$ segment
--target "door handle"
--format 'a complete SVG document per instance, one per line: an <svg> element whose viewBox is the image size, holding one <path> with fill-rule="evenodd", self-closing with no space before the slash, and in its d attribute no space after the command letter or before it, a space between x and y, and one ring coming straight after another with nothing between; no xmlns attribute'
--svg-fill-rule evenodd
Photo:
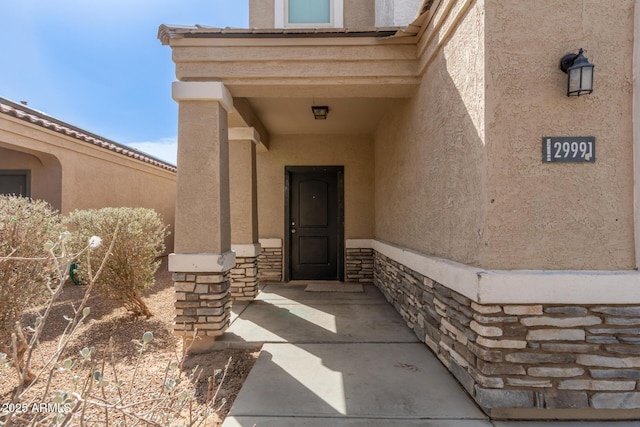
<svg viewBox="0 0 640 427"><path fill-rule="evenodd" d="M297 232L296 229L291 229L291 233L294 234Z"/></svg>

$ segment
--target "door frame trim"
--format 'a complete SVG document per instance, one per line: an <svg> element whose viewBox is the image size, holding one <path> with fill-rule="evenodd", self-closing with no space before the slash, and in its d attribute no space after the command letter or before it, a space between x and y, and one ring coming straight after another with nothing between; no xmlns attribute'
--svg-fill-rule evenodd
<svg viewBox="0 0 640 427"><path fill-rule="evenodd" d="M283 251L283 281L288 283L291 279L291 247L289 230L291 221L290 202L291 197L290 190L290 178L292 173L319 172L335 173L337 177L338 195L337 205L338 215L338 280L344 281L345 246L344 235L344 166L285 166L284 189L285 203Z"/></svg>

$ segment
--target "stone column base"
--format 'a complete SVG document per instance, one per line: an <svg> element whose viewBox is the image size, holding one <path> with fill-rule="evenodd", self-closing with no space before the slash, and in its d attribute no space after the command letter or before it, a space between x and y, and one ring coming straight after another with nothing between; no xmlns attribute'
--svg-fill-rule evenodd
<svg viewBox="0 0 640 427"><path fill-rule="evenodd" d="M257 296L259 280L258 263L258 258L261 253L261 247L259 243L252 243L248 244L232 244L232 249L235 254L236 263L231 272L231 296L233 300L252 300Z"/></svg>
<svg viewBox="0 0 640 427"><path fill-rule="evenodd" d="M282 240L277 238L266 238L260 240L262 251L258 258L258 264L260 277L263 282L282 282L283 278L283 259Z"/></svg>
<svg viewBox="0 0 640 427"><path fill-rule="evenodd" d="M176 314L175 320L174 335L179 336L193 337L195 332L196 337L214 337L222 335L229 325L231 307L230 286L230 272L216 273L182 273L178 272L173 274L176 301L174 306Z"/></svg>
<svg viewBox="0 0 640 427"><path fill-rule="evenodd" d="M252 300L257 296L259 280L258 265L258 256L246 257L236 256L236 265L231 271L231 296L233 300Z"/></svg>
<svg viewBox="0 0 640 427"><path fill-rule="evenodd" d="M230 271L235 262L235 255L232 251L221 254L170 254L169 259L169 270L173 272L173 278L175 290L175 316L174 335L186 338L186 346L185 351L193 352L204 351L212 348L215 338L222 335L229 326L232 300L230 295L231 279Z"/></svg>

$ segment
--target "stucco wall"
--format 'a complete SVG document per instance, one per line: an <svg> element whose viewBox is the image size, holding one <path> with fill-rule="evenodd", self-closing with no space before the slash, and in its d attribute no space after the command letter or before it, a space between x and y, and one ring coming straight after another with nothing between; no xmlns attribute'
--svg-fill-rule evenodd
<svg viewBox="0 0 640 427"><path fill-rule="evenodd" d="M555 0L540 1L536 6L516 0L453 0L437 11L421 43L419 62L425 71L417 97L399 104L382 122L376 133L376 238L426 253L485 268L500 269L582 269L609 270L634 268L632 94L633 1L605 2L582 0L563 1L561 10ZM543 136L596 136L596 164L542 164L542 143ZM559 70L559 59L565 54L582 48L595 67L595 93L578 98L566 96L566 75ZM565 15L578 11L571 20Z"/></svg>
<svg viewBox="0 0 640 427"><path fill-rule="evenodd" d="M373 144L370 137L362 136L345 136L327 135L303 136L293 135L279 136L272 136L269 152L257 152L258 196L258 217L260 237L270 237L284 238L284 166L344 166L345 232L345 238L372 238L374 233L373 200L374 163L373 156Z"/></svg>
<svg viewBox="0 0 640 427"><path fill-rule="evenodd" d="M250 244L258 241L257 194L257 175L255 166L256 148L254 142L250 140L231 140L229 144L229 180L231 235L231 244Z"/></svg>
<svg viewBox="0 0 640 427"><path fill-rule="evenodd" d="M633 0L602 1L594 0L566 0L559 5L556 0L542 0L532 3L515 0L486 0L486 119L487 181L489 206L484 240L487 247L481 263L492 268L577 269L629 269L635 267L633 216L632 113ZM543 136L596 136L596 164L543 164L541 160L541 140ZM594 93L579 98L566 96L567 76L558 69L560 58L567 53L581 49L595 66Z"/></svg>
<svg viewBox="0 0 640 427"><path fill-rule="evenodd" d="M409 101L398 101L392 110L381 122L375 135L375 195L376 239L383 240L427 254L474 265L481 262L482 236L485 213L484 203L486 160L484 145L483 89L484 85L483 14L482 0L473 5L441 49L436 50L424 74L419 92ZM454 25L447 22L440 30L440 34L446 34Z"/></svg>
<svg viewBox="0 0 640 427"><path fill-rule="evenodd" d="M345 0L343 5L344 9L344 28L358 28L375 26L375 0Z"/></svg>
<svg viewBox="0 0 640 427"><path fill-rule="evenodd" d="M166 242L168 252L173 249L173 229L175 213L176 181L175 173L168 171L67 136L26 123L20 120L0 115L0 146L16 152L23 152L28 154L12 154L15 159L21 159L22 165L37 166L33 171L32 180L32 197L39 195L66 214L76 209L87 209L114 206L144 207L156 209L170 227L172 234ZM55 170L51 176L48 171L43 177L50 177L61 171L61 177L44 184L36 184L43 176L42 169L49 162ZM51 201L47 199L46 194L55 194L56 187L60 193L60 202ZM36 156L40 161L39 167L30 155ZM43 190L39 185L46 185L48 190ZM4 162L5 149L0 155Z"/></svg>
<svg viewBox="0 0 640 427"><path fill-rule="evenodd" d="M249 24L250 28L274 28L274 0L249 0Z"/></svg>
<svg viewBox="0 0 640 427"><path fill-rule="evenodd" d="M230 250L230 244L229 149L227 119L227 113L222 104L216 101L203 101L181 100L179 104L178 149L177 156L179 164L189 166L178 169L176 205L177 204L175 249L177 253L209 253L222 254Z"/></svg>

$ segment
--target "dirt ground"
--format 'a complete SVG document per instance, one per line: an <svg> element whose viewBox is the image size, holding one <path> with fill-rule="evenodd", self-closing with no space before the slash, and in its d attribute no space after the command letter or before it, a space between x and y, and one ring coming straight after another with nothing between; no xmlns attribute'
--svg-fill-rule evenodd
<svg viewBox="0 0 640 427"><path fill-rule="evenodd" d="M114 360L115 370L104 366L102 372L105 378L110 378L113 384L115 374L123 384L123 389L133 388L133 395L142 400L163 391L167 366L183 354L183 340L172 335L174 293L171 275L167 270L165 260L156 275L156 284L144 292L144 300L154 315L149 319L132 316L116 302L104 300L94 291L88 302L91 312L67 348L61 361L68 357L80 360L79 353L84 347L95 347L94 360L102 360L111 338L111 344L108 360ZM225 365L231 360L214 405L218 408L225 398L227 402L206 422L205 426L220 426L259 354L259 346L251 349L226 349L203 354L185 356L181 368L185 378L193 372L196 393L192 410L194 414L206 407L210 379L216 389L223 377ZM53 308L32 363L34 373L39 372L44 363L56 350L59 338L67 323L64 316L73 317L73 307L77 307L82 299L86 288L69 283L65 285L63 293ZM4 406L10 402L17 383L15 369L0 366L0 403ZM56 390L69 390L70 373L56 371L51 383L46 404ZM154 337L140 357L136 381L128 381L132 375L139 357L140 346L133 341L141 341L145 331L151 331ZM41 396L47 381L44 375L34 384L29 396ZM26 316L22 326L32 324L34 318ZM13 416L14 425L21 425L20 417ZM35 402L41 402L43 398L33 398ZM88 425L106 425L102 422Z"/></svg>

